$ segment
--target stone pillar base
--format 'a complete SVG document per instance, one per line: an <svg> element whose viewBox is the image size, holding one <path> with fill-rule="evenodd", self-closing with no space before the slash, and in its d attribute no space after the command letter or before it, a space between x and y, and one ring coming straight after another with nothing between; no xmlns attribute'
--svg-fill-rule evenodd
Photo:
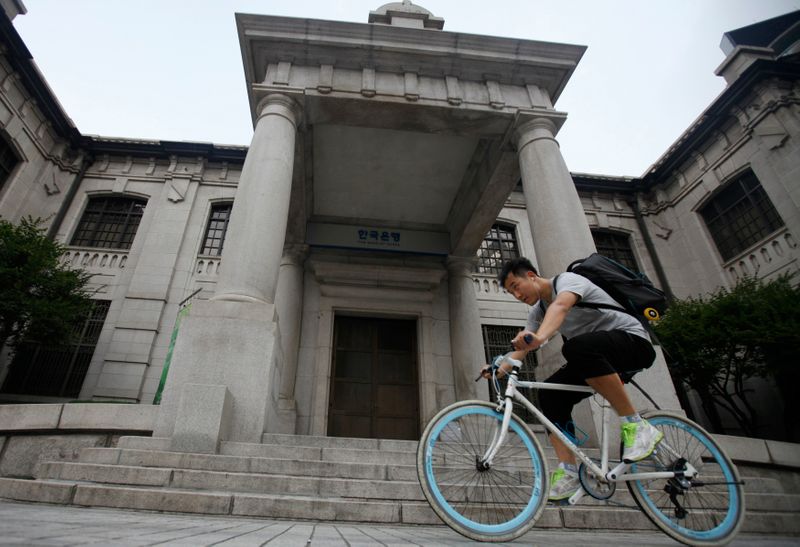
<svg viewBox="0 0 800 547"><path fill-rule="evenodd" d="M186 384L182 388L176 415L175 425L170 443L170 451L214 454L218 452L220 441L229 434L233 402L229 392L225 386L218 385Z"/></svg>
<svg viewBox="0 0 800 547"><path fill-rule="evenodd" d="M170 437L183 435L185 423L181 416L188 413L203 414L208 424L217 421L204 410L210 401L190 397L180 402L185 385L203 383L206 387L225 388L231 403L229 427L222 429L220 440L260 443L269 416L277 414L278 389L280 384L279 365L281 358L280 339L273 305L267 303L219 301L196 301L181 326L175 346L162 403L154 432L154 437ZM213 412L219 413L219 424L225 423L225 403L213 405Z"/></svg>
<svg viewBox="0 0 800 547"><path fill-rule="evenodd" d="M268 432L296 435L296 426L297 412L295 399L291 399L280 397L278 400L278 405L274 423L270 420L268 424Z"/></svg>

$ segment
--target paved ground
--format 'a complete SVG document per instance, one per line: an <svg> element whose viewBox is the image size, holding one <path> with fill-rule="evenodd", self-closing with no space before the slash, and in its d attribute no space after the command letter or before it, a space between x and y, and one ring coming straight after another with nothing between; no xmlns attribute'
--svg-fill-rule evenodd
<svg viewBox="0 0 800 547"><path fill-rule="evenodd" d="M478 545L444 527L422 526L398 526L279 521L230 517L210 517L96 508L86 508L18 503L0 500L0 545L37 546L97 545L134 546L260 546L293 547L374 546L378 545L457 546ZM534 530L514 544L550 546L646 546L677 545L661 533L613 533L593 531L581 532L562 530ZM746 547L800 546L800 538L742 535L730 545Z"/></svg>

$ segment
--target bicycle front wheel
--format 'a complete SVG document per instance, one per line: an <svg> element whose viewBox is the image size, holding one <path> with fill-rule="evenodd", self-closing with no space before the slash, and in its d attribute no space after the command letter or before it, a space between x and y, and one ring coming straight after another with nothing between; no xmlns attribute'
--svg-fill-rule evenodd
<svg viewBox="0 0 800 547"><path fill-rule="evenodd" d="M545 462L540 445L526 424L513 414L507 436L490 465L484 465L483 458L501 429L503 414L496 412L496 405L480 401L464 401L446 407L430 421L421 438L417 454L417 472L424 495L438 516L454 530L469 538L480 541L510 541L529 531L545 506L548 488Z"/></svg>
<svg viewBox="0 0 800 547"><path fill-rule="evenodd" d="M629 481L627 485L635 501L652 522L672 538L688 545L724 545L732 540L740 528L745 512L743 491L737 469L722 449L703 428L681 416L657 410L643 416L665 435L652 456L631 466L630 472L677 471L690 470L689 465L698 471L694 478L682 478Z"/></svg>

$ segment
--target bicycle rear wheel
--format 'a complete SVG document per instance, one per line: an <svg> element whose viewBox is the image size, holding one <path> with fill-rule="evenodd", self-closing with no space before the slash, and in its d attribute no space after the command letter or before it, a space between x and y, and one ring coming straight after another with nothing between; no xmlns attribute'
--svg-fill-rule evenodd
<svg viewBox="0 0 800 547"><path fill-rule="evenodd" d="M688 463L698 471L697 477L682 480L678 478L629 481L627 485L636 503L655 525L677 541L690 545L724 545L732 540L740 528L745 512L743 491L737 469L719 445L698 425L678 415L660 410L643 415L651 424L665 434L652 456L631 466L630 473L672 470L685 470Z"/></svg>
<svg viewBox="0 0 800 547"><path fill-rule="evenodd" d="M496 405L480 401L464 401L446 407L430 421L421 438L417 454L417 472L424 495L438 516L453 529L465 536L480 541L510 541L529 531L545 507L548 485L545 464L540 445L524 422L513 414L507 437L488 468L482 464L482 459L502 424L503 414L496 412Z"/></svg>

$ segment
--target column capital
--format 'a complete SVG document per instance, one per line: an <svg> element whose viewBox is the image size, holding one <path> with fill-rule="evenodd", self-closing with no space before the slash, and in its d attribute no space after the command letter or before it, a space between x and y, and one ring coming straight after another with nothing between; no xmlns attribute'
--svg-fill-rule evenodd
<svg viewBox="0 0 800 547"><path fill-rule="evenodd" d="M558 143L555 139L555 135L558 131L558 126L552 119L545 117L537 117L523 122L515 129L515 138L518 152L531 143L543 139L552 141Z"/></svg>
<svg viewBox="0 0 800 547"><path fill-rule="evenodd" d="M284 246L281 262L281 266L285 265L302 266L308 256L309 246L306 244L291 243Z"/></svg>
<svg viewBox="0 0 800 547"><path fill-rule="evenodd" d="M456 276L459 277L472 277L478 260L477 257L448 256L446 263L449 275L452 277Z"/></svg>
<svg viewBox="0 0 800 547"><path fill-rule="evenodd" d="M256 106L255 111L257 118L256 125L260 119L270 115L278 115L287 119L296 129L300 122L302 115L302 108L298 101L286 94L278 93L271 93L260 99Z"/></svg>

